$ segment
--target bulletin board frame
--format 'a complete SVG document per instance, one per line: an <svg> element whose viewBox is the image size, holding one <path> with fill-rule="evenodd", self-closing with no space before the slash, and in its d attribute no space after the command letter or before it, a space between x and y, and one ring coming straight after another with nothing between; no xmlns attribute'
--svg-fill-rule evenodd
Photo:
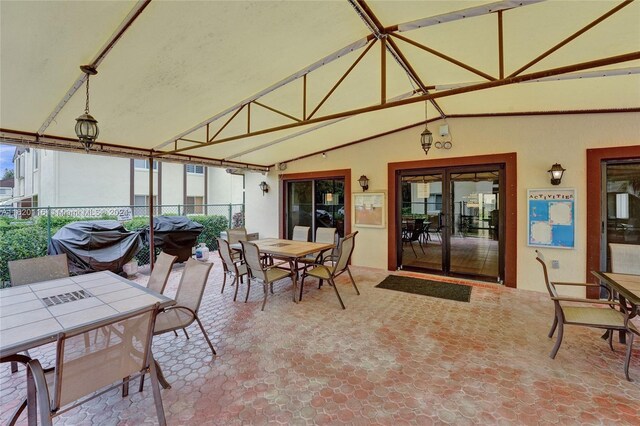
<svg viewBox="0 0 640 426"><path fill-rule="evenodd" d="M563 249L575 249L576 195L576 188L548 188L544 189L527 189L527 245L533 247L539 247Z"/></svg>

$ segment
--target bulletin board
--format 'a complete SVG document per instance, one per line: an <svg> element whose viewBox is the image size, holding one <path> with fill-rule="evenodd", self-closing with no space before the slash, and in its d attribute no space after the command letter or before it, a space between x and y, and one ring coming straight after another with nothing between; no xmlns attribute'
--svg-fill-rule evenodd
<svg viewBox="0 0 640 426"><path fill-rule="evenodd" d="M528 246L569 249L575 249L575 189L558 188L560 189L529 189L527 195L528 215L527 230Z"/></svg>

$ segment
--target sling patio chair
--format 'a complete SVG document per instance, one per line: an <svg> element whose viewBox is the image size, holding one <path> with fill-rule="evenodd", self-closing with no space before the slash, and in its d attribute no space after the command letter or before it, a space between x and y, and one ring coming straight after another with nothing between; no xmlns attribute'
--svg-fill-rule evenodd
<svg viewBox="0 0 640 426"><path fill-rule="evenodd" d="M301 295L305 278L309 276L317 278L320 280L327 280L333 288L340 303L343 309L346 309L338 290L334 279L346 271L358 295L361 295L349 269L349 262L355 246L355 237L359 231L357 231L344 237L340 245L337 260L329 266L323 264L317 265L310 269L305 271L300 284L301 288Z"/></svg>
<svg viewBox="0 0 640 426"><path fill-rule="evenodd" d="M632 244L609 243L609 247L611 255L611 272L623 274L627 274L640 275L640 245Z"/></svg>
<svg viewBox="0 0 640 426"><path fill-rule="evenodd" d="M247 296L249 291L251 280L257 280L263 283L264 296L261 311L263 311L266 304L268 293L268 286L273 295L273 282L289 277L294 280L295 269L291 261L287 261L279 262L275 264L267 266L261 259L261 254L257 245L246 241L241 241L245 260L248 271L248 283ZM288 264L290 269L282 269L278 267L284 264Z"/></svg>
<svg viewBox="0 0 640 426"><path fill-rule="evenodd" d="M177 256L174 256L161 252L158 256L154 264L154 267L148 280L147 287L148 288L160 294L164 292L169 276L173 266L177 259Z"/></svg>
<svg viewBox="0 0 640 426"><path fill-rule="evenodd" d="M305 242L309 241L310 227L306 226L294 226L293 230L293 234L291 239L294 241L305 241Z"/></svg>
<svg viewBox="0 0 640 426"><path fill-rule="evenodd" d="M333 259L333 255L337 255L337 252L334 253L335 248L333 249L327 249L317 253L313 253L302 258L298 259L298 263L304 264L303 272L314 265L323 264L327 260ZM336 244L337 235L337 228L317 228L315 242L317 243ZM302 296L302 286L300 292L300 301Z"/></svg>
<svg viewBox="0 0 640 426"><path fill-rule="evenodd" d="M10 277L11 286L26 285L39 282L69 277L69 272L67 260L67 255L63 253L64 254L45 256L41 257L9 261L8 266ZM14 373L18 371L18 364L12 360L11 365L11 372ZM28 357L28 352L25 352Z"/></svg>
<svg viewBox="0 0 640 426"><path fill-rule="evenodd" d="M548 335L550 339L557 329L558 333L556 342L549 356L554 359L560 347L563 337L564 325L576 325L609 330L608 339L610 348L613 350L612 338L614 329L626 333L626 355L624 365L625 378L630 381L629 372L629 367L634 335L639 333L633 323L629 321L629 311L622 312L613 308L621 306L617 302L610 300L587 299L562 296L558 294L556 286L565 286L600 287L594 284L551 282L548 276L547 266L542 253L536 250L537 255L536 259L542 266L546 286L555 307L555 315L552 327ZM578 306L572 305L579 302ZM606 306L610 307L597 307L595 306Z"/></svg>
<svg viewBox="0 0 640 426"><path fill-rule="evenodd" d="M187 339L189 339L186 328L196 321L202 333L214 356L216 352L197 314L201 303L208 276L213 264L208 262L201 262L191 258L186 263L181 278L175 298L176 304L161 311L157 315L153 334L154 336L182 329ZM140 391L142 391L144 383L144 374L140 382Z"/></svg>
<svg viewBox="0 0 640 426"><path fill-rule="evenodd" d="M234 260L232 254L229 243L221 238L217 238L218 247L218 251L222 261L223 267L223 281L221 293L223 293L228 275L234 278L230 285L235 286L234 298L232 299L236 302L239 284L243 282L243 276L247 276L247 267L243 260ZM249 293L249 285L245 299L245 303L247 302Z"/></svg>
<svg viewBox="0 0 640 426"><path fill-rule="evenodd" d="M165 415L161 398L156 366L151 354L151 345L154 322L159 305L155 305L132 312L124 318L94 324L90 329L84 329L68 334L60 333L57 340L56 359L56 368L44 370L37 359L30 360L27 364L27 383L28 395L35 395L40 415L40 423L44 425L52 425L52 419L102 394L123 384L123 378L127 382L146 373L150 374L157 417L160 425L166 425ZM114 332L107 334L99 332L102 327L110 327ZM31 399L28 403L36 402Z"/></svg>

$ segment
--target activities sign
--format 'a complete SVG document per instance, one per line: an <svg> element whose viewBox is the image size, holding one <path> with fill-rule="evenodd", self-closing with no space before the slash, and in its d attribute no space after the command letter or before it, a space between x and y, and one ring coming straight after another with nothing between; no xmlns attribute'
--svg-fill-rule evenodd
<svg viewBox="0 0 640 426"><path fill-rule="evenodd" d="M535 189L528 190L528 246L572 249L575 248L575 189Z"/></svg>

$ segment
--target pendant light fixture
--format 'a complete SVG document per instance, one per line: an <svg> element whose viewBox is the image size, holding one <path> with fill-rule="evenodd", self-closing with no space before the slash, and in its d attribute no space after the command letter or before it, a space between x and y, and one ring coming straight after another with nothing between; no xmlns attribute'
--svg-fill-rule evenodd
<svg viewBox="0 0 640 426"><path fill-rule="evenodd" d="M425 128L421 134L421 146L427 156L430 147L431 148L433 141L433 136L431 132L428 128L427 105L428 101L425 101Z"/></svg>
<svg viewBox="0 0 640 426"><path fill-rule="evenodd" d="M87 75L86 82L86 96L85 113L80 116L76 119L75 131L80 143L82 144L87 152L89 151L92 145L99 135L98 122L89 114L89 80L91 75L96 75L97 71L92 65L84 65L79 68Z"/></svg>

